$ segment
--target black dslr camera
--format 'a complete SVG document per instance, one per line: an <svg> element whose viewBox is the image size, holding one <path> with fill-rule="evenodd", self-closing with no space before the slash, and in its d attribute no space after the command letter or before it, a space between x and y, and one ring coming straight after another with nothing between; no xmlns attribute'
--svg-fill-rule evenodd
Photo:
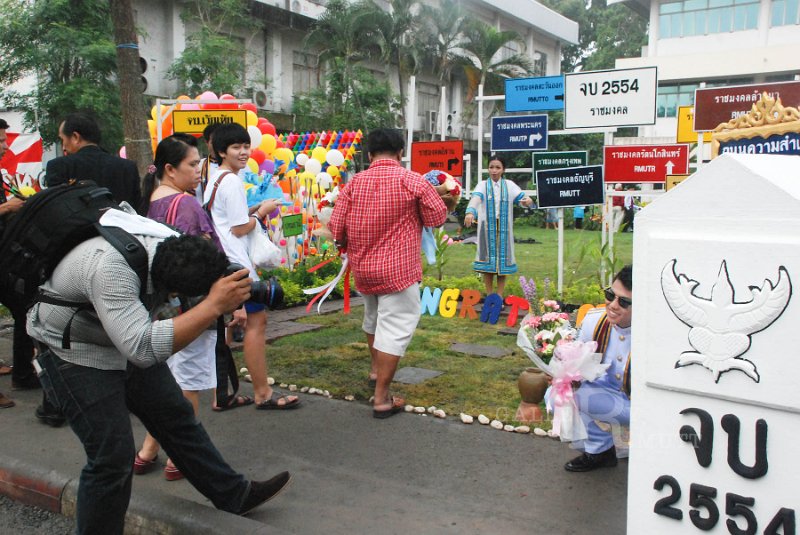
<svg viewBox="0 0 800 535"><path fill-rule="evenodd" d="M251 294L250 300L259 303L266 305L270 310L274 310L282 305L284 300L284 293L282 288L276 277L272 276L268 280L252 281L250 290ZM224 272L224 276L228 276L240 270L245 269L241 264L231 263Z"/></svg>

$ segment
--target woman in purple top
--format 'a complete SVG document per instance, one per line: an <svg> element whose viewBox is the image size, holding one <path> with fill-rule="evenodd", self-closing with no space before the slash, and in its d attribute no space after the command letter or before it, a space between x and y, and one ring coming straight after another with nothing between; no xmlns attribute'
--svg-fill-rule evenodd
<svg viewBox="0 0 800 535"><path fill-rule="evenodd" d="M222 248L212 222L193 193L200 180L200 158L195 137L184 134L175 134L161 141L156 149L154 167L144 180L143 202L139 213L146 213L148 218L173 226L186 234L201 236L213 241L221 251ZM167 363L184 395L192 404L197 416L199 401L199 391L217 388L216 365L216 351L217 333L214 325L188 346L171 357ZM135 474L144 474L154 468L159 445L149 433L135 459L134 470ZM164 471L167 480L176 480L184 477L168 458ZM250 404L254 401L244 396L235 396L228 408ZM246 320L246 314L235 313L234 322L240 323Z"/></svg>

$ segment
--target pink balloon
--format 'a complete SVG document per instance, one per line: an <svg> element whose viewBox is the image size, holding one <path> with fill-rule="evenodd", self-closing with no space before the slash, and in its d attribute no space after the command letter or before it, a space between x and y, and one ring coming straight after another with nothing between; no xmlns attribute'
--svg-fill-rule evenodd
<svg viewBox="0 0 800 535"><path fill-rule="evenodd" d="M216 94L210 91L206 91L200 94L198 100L217 100L218 98ZM202 107L204 109L215 109L217 105L213 104L203 104Z"/></svg>
<svg viewBox="0 0 800 535"><path fill-rule="evenodd" d="M126 152L126 148L127 147L123 146L119 149L119 157L123 158L123 159L127 158Z"/></svg>

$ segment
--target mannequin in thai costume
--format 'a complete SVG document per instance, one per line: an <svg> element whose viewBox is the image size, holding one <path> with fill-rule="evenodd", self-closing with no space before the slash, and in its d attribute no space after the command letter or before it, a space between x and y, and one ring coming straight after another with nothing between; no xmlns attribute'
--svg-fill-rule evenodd
<svg viewBox="0 0 800 535"><path fill-rule="evenodd" d="M487 296L493 293L494 278L497 277L497 293L503 295L506 275L517 273L514 251L513 222L513 206L516 204L528 207L533 204L532 199L524 194L520 187L512 181L504 178L505 162L493 154L489 160L488 171L490 179L480 181L474 190L466 212L464 223L466 227L471 227L476 220L478 224L477 249L473 269L482 274Z"/></svg>

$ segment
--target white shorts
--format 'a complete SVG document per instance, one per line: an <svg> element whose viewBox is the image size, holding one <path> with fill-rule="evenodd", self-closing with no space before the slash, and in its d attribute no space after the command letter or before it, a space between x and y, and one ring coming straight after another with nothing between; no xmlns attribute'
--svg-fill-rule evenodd
<svg viewBox="0 0 800 535"><path fill-rule="evenodd" d="M183 349L169 358L167 363L176 381L182 390L195 391L205 390L216 388L216 356L215 349L217 334L215 330L206 330L196 339Z"/></svg>
<svg viewBox="0 0 800 535"><path fill-rule="evenodd" d="M411 340L420 318L420 298L419 283L415 283L405 290L391 294L373 295L364 295L364 317L362 327L365 332L374 336L374 348L379 351L399 357L403 356Z"/></svg>

